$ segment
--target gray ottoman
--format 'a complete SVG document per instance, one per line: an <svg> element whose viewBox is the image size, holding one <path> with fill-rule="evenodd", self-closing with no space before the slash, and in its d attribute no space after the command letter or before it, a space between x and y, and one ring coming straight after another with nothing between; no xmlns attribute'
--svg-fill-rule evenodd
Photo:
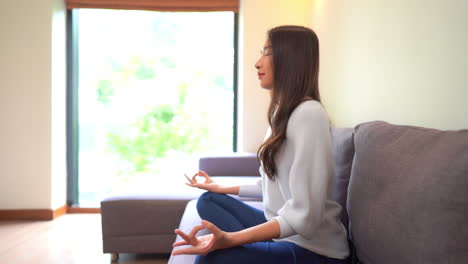
<svg viewBox="0 0 468 264"><path fill-rule="evenodd" d="M152 193L141 193L115 194L105 199L101 203L102 227L103 249L104 253L169 253L172 249L172 244L175 238L174 230L179 222L188 201L196 198L204 191L188 187L184 191L167 188L162 188ZM116 255L112 257L115 259Z"/></svg>

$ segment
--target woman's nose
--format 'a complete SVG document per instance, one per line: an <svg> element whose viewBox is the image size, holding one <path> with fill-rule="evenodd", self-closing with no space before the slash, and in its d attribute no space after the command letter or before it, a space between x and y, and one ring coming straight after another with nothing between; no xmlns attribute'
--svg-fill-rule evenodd
<svg viewBox="0 0 468 264"><path fill-rule="evenodd" d="M260 67L260 60L258 60L255 65L255 68L258 70Z"/></svg>

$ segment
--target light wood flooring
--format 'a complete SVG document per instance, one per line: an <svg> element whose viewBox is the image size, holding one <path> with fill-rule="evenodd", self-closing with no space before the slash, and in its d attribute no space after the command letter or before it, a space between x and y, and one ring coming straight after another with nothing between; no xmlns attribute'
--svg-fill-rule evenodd
<svg viewBox="0 0 468 264"><path fill-rule="evenodd" d="M93 263L100 264L111 264L111 254L102 254L101 214L67 214L52 221L0 221L0 263L23 264L82 264ZM150 255L120 254L119 260L113 263L138 264L163 264L167 263L169 256L165 255Z"/></svg>

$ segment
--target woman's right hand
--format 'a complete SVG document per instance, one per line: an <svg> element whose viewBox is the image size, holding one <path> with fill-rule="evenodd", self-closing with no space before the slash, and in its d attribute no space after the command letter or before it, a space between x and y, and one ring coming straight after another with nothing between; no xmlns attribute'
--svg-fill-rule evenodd
<svg viewBox="0 0 468 264"><path fill-rule="evenodd" d="M188 186L195 187L206 190L212 192L219 192L221 188L218 184L216 184L206 172L200 170L200 171L196 173L191 177L193 178L188 177L185 173L184 175L190 183L186 183ZM200 176L205 178L205 182L197 182L197 177Z"/></svg>

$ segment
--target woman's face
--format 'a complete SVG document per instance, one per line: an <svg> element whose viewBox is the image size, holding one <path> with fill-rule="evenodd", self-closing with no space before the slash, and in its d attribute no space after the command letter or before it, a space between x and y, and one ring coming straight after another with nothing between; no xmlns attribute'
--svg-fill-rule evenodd
<svg viewBox="0 0 468 264"><path fill-rule="evenodd" d="M272 52L271 43L268 41L266 41L264 46L262 50L261 51L261 56L260 58L255 65L260 82L260 86L263 88L270 90L273 88L274 75L273 72L273 56Z"/></svg>

